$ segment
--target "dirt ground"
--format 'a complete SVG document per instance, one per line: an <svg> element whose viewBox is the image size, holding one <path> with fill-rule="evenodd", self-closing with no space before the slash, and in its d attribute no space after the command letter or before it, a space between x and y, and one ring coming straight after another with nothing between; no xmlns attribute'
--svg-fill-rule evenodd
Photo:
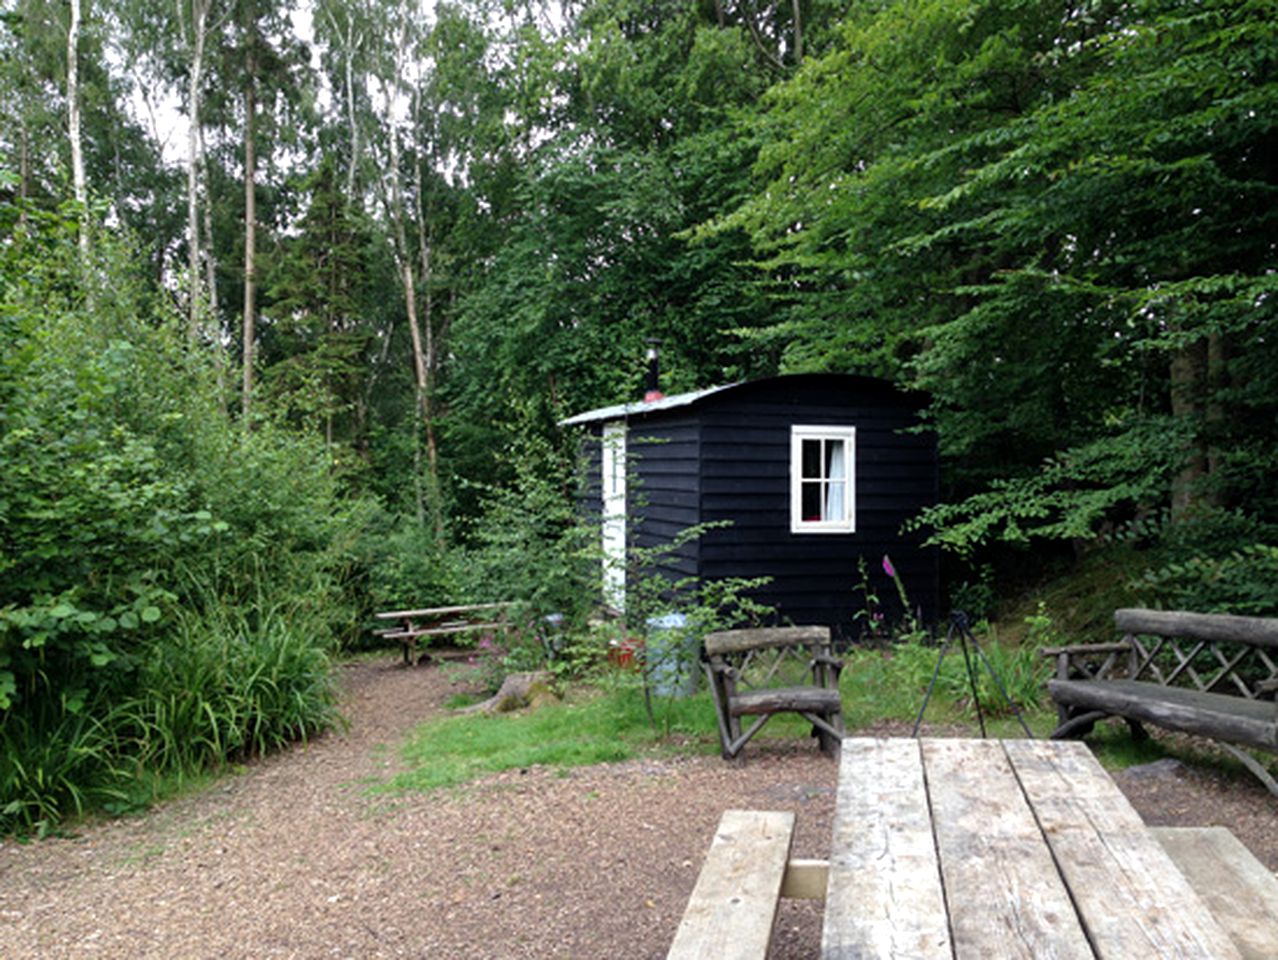
<svg viewBox="0 0 1278 960"><path fill-rule="evenodd" d="M749 748L746 763L726 764L714 756L634 761L562 772L537 768L509 772L458 790L390 797L366 792L396 768L398 742L416 722L440 711L453 689L437 668L398 668L389 658L342 667L350 729L277 756L137 818L89 824L74 836L27 844L0 842L0 958L495 958L664 958L721 812L730 807L794 810L799 824L794 856L824 857L834 804L835 766L806 741L769 741ZM1226 825L1271 869L1278 869L1278 802L1252 783L1165 761L1117 774L1116 780L1150 824ZM816 957L819 943L819 905L784 901L771 956L777 960Z"/></svg>

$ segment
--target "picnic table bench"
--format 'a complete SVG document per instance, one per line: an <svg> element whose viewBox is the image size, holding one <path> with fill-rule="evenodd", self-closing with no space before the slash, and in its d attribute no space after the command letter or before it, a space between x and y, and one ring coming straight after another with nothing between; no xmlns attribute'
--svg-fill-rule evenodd
<svg viewBox="0 0 1278 960"><path fill-rule="evenodd" d="M409 610L384 611L375 614L377 619L398 621L398 625L373 632L387 640L397 640L402 645L404 665L419 663L421 658L430 654L418 651L418 643L420 639L461 634L477 631L501 632L508 628L506 613L513 605L507 601Z"/></svg>
<svg viewBox="0 0 1278 960"><path fill-rule="evenodd" d="M843 741L836 812L828 861L791 859L794 812L730 810L723 814L667 959L764 960L781 897L824 900L822 954L825 960L913 957L964 960L1060 958L1250 960L1278 957L1278 880L1225 828L1148 828L1084 745L1069 742L880 739L854 738Z"/></svg>
<svg viewBox="0 0 1278 960"><path fill-rule="evenodd" d="M1085 736L1099 719L1123 717L1136 737L1145 737L1143 722L1212 739L1236 757L1277 796L1278 782L1259 761L1240 746L1278 753L1278 706L1272 700L1278 685L1278 619L1123 608L1114 614L1115 625L1125 634L1120 642L1047 648L1041 652L1057 660L1056 676L1047 685L1058 707L1058 724L1053 740Z"/></svg>

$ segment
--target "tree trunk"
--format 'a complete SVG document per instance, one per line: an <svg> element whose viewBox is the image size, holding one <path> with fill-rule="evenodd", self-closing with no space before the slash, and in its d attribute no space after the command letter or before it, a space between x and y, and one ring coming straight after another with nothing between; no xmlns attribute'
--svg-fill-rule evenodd
<svg viewBox="0 0 1278 960"><path fill-rule="evenodd" d="M81 0L70 0L70 20L67 38L67 62L66 95L74 196L79 208L80 229L79 234L79 246L82 259L87 260L89 249L89 224L86 180L82 153L81 120L78 77L78 50L81 21Z"/></svg>
<svg viewBox="0 0 1278 960"><path fill-rule="evenodd" d="M419 123L420 113L420 84L414 91L413 128L418 134L419 147L414 154L415 213L417 221L421 278L423 285L422 346L422 365L425 377L422 399L423 406L422 413L424 433L426 442L430 494L433 500L437 495L438 460L437 442L433 427L433 414L430 392L436 367L437 354L433 315L432 266L432 244L425 212L423 168L421 158ZM434 509L436 537L443 537L443 521L439 509Z"/></svg>
<svg viewBox="0 0 1278 960"><path fill-rule="evenodd" d="M1174 418L1191 420L1196 435L1199 427L1198 421L1201 415L1201 396L1207 368L1207 345L1205 340L1197 340L1184 346L1173 356L1170 364L1171 410ZM1207 472L1207 460L1200 439L1195 435L1189 442L1182 465L1172 480L1171 501L1172 522L1177 522L1191 515L1199 500L1199 491Z"/></svg>
<svg viewBox="0 0 1278 960"><path fill-rule="evenodd" d="M399 140L394 114L394 103L398 101L400 86L405 82L408 64L408 28L410 16L407 1L400 8L401 21L391 88L394 92L392 102L388 104L389 159L389 215L393 225L412 349L416 392L415 409L419 428L415 432L414 459L418 521L425 522L426 500L421 484L420 443L425 440L428 448L427 479L432 497L438 486L433 447L433 426L430 407L430 375L418 312L411 252L408 246L400 168Z"/></svg>
<svg viewBox="0 0 1278 960"><path fill-rule="evenodd" d="M189 301L188 334L192 342L198 339L202 306L203 288L200 273L199 200L199 176L202 158L200 130L200 95L208 9L206 0L191 0L191 30L190 37L191 59L188 83L188 115L187 202L188 221L187 225ZM183 0L178 0L179 23L184 20Z"/></svg>
<svg viewBox="0 0 1278 960"><path fill-rule="evenodd" d="M202 245L208 308L208 320L213 324L213 336L220 342L222 331L220 322L216 256L212 213L213 199L207 187L212 181L208 166L207 147L201 130L198 136L198 148L200 160L200 175L205 186L202 209L204 228ZM219 370L219 381L225 390L225 363L223 351L219 349L216 353Z"/></svg>
<svg viewBox="0 0 1278 960"><path fill-rule="evenodd" d="M357 175L360 152L359 130L354 90L354 57L357 37L362 41L362 34L356 34L356 16L351 10L345 11L346 23L344 30L339 26L336 17L330 8L325 13L333 36L339 38L344 46L343 85L349 140L349 159L346 181L346 199L348 204L353 202L357 185Z"/></svg>
<svg viewBox="0 0 1278 960"><path fill-rule="evenodd" d="M346 36L347 50L345 66L345 89L346 93L350 158L347 179L346 202L351 205L355 196L360 152L358 119L354 93L353 72L354 46L354 14L347 13L349 18Z"/></svg>
<svg viewBox="0 0 1278 960"><path fill-rule="evenodd" d="M19 175L19 195L20 203L18 224L25 226L27 222L26 202L30 192L31 163L30 158L30 135L24 115L20 122Z"/></svg>
<svg viewBox="0 0 1278 960"><path fill-rule="evenodd" d="M1221 466L1221 457L1217 432L1223 428L1226 417L1225 405L1221 401L1221 393L1229 384L1227 340L1221 333L1215 331L1209 334L1207 342L1205 424L1208 431L1206 455L1208 475L1213 478L1218 477ZM1205 501L1213 506L1221 506L1221 492L1213 483L1204 491Z"/></svg>
<svg viewBox="0 0 1278 960"><path fill-rule="evenodd" d="M792 0L793 29L794 43L794 63L796 67L802 63L804 55L804 43L801 0Z"/></svg>
<svg viewBox="0 0 1278 960"><path fill-rule="evenodd" d="M244 283L244 301L242 335L243 380L242 385L242 412L245 428L249 426L254 378L254 352L256 332L255 245L256 234L255 209L255 114L256 110L255 91L257 63L256 58L256 24L252 21L251 6L247 15L246 33L248 47L244 96L245 116L244 157L245 221Z"/></svg>

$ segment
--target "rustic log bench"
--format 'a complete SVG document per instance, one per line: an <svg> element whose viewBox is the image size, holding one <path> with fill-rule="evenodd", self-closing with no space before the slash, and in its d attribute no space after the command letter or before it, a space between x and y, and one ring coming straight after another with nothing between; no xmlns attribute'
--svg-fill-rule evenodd
<svg viewBox="0 0 1278 960"><path fill-rule="evenodd" d="M1152 832L1238 949L1244 960L1271 960L1278 955L1278 879L1225 827L1150 827Z"/></svg>
<svg viewBox="0 0 1278 960"><path fill-rule="evenodd" d="M843 663L832 655L829 627L820 626L725 630L705 635L703 661L716 709L723 758L733 759L771 716L784 712L798 713L810 722L824 752L834 754L844 733L838 679ZM743 733L741 720L744 715L757 717Z"/></svg>
<svg viewBox="0 0 1278 960"><path fill-rule="evenodd" d="M828 865L827 861L790 859L795 823L794 812L729 810L723 814L668 955L668 960L700 960L711 957L721 960L765 960L781 898L824 899Z"/></svg>
<svg viewBox="0 0 1278 960"><path fill-rule="evenodd" d="M1271 698L1278 687L1278 619L1120 608L1113 617L1124 637L1120 643L1057 647L1042 651L1057 660L1056 676L1047 685L1058 707L1058 727L1051 737L1061 739L1087 735L1096 721L1108 717L1123 717L1136 737L1144 737L1143 723L1214 739L1278 795L1278 782L1258 760L1239 746L1278 753L1278 707Z"/></svg>
<svg viewBox="0 0 1278 960"><path fill-rule="evenodd" d="M498 602L409 610L390 611L375 613L376 619L400 621L397 626L373 632L386 640L398 640L402 647L404 665L419 663L428 653L418 651L418 643L420 639L462 634L477 631L501 632L508 628L506 615L512 603Z"/></svg>

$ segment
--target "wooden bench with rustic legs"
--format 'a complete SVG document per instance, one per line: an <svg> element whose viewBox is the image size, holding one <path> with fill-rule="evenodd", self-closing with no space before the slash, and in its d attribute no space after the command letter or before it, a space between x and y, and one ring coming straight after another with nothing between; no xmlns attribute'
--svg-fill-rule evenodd
<svg viewBox="0 0 1278 960"><path fill-rule="evenodd" d="M1278 782L1257 759L1240 747L1278 753L1278 706L1271 699L1278 684L1278 619L1122 608L1114 614L1115 624L1125 635L1120 643L1058 647L1042 651L1057 660L1056 677L1048 682L1049 691L1058 706L1058 726L1052 737L1058 739L1085 736L1097 721L1110 716L1124 718L1135 736L1144 736L1143 723L1214 739L1278 795Z"/></svg>
<svg viewBox="0 0 1278 960"><path fill-rule="evenodd" d="M838 679L843 663L833 656L828 626L791 627L730 630L711 633L704 638L704 666L714 700L723 757L732 760L772 715L785 712L797 713L810 722L824 752L835 753L844 733ZM754 722L743 731L741 717L754 716Z"/></svg>
<svg viewBox="0 0 1278 960"><path fill-rule="evenodd" d="M767 954L780 898L824 899L828 866L826 861L789 859L796 821L794 812L728 810L722 817L668 955L668 960L763 960Z"/></svg>

